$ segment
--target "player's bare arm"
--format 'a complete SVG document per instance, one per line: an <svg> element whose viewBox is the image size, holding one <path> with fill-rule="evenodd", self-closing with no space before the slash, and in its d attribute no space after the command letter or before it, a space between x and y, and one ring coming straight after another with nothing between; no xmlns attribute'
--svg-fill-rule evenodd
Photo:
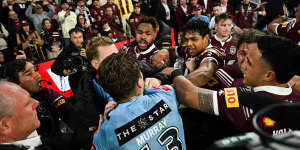
<svg viewBox="0 0 300 150"><path fill-rule="evenodd" d="M210 90L202 88L199 88L194 85L189 80L182 76L178 76L176 77L175 78L173 84L176 91L177 97L179 101L183 104L187 106L210 114L214 114L213 103L213 95L215 91Z"/></svg>
<svg viewBox="0 0 300 150"><path fill-rule="evenodd" d="M208 59L204 59L196 70L190 73L187 77L187 79L191 81L195 86L199 87L203 86L208 82L215 72L217 68L217 65L213 59L209 58Z"/></svg>

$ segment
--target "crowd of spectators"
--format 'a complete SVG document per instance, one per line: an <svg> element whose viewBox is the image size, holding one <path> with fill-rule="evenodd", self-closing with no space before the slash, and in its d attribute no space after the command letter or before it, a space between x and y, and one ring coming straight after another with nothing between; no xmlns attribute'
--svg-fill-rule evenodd
<svg viewBox="0 0 300 150"><path fill-rule="evenodd" d="M240 93L253 92L269 96L292 103L297 103L300 99L300 72L297 61L300 56L300 2L293 0L134 0L76 0L1 0L0 16L0 149L36 149L49 150L76 149L80 150L95 149L165 149L207 149L214 141L227 136L253 131L251 120L257 110L249 106L244 106L236 102L230 105L230 98L237 98ZM68 85L74 94L70 97L66 97L53 90L42 86L57 84L46 80L42 80L37 65L49 60L54 60L50 70L60 78L67 77ZM274 135L282 127L277 126L270 128L264 128ZM116 42L126 42L117 49Z"/></svg>

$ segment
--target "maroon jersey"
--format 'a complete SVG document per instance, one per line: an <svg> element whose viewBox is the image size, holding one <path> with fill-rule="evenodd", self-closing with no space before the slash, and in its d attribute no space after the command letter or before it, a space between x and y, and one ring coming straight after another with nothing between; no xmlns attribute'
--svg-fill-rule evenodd
<svg viewBox="0 0 300 150"><path fill-rule="evenodd" d="M213 1L211 0L199 0L198 3L202 6L203 6L202 14L203 13L205 15L211 14L212 13ZM205 7L205 2L203 1L206 1L206 5Z"/></svg>
<svg viewBox="0 0 300 150"><path fill-rule="evenodd" d="M105 11L107 7L111 7L113 12L113 16L118 16L118 18L122 18L121 17L120 11L117 5L113 3L111 4L105 3L107 4L105 4L102 6Z"/></svg>
<svg viewBox="0 0 300 150"><path fill-rule="evenodd" d="M139 23L143 15L139 14L139 15L134 12L130 15L129 20L129 22L132 30L133 30L134 33L135 31L136 30Z"/></svg>
<svg viewBox="0 0 300 150"><path fill-rule="evenodd" d="M138 48L136 47L138 46L132 46L128 48L127 47L126 53L129 53L134 55L137 60L140 60L146 62L150 64L152 64L152 58L159 50L153 43L147 50L139 52Z"/></svg>
<svg viewBox="0 0 300 150"><path fill-rule="evenodd" d="M259 86L261 87L249 88L226 88L215 93L214 105L214 111L216 115L224 116L238 129L243 132L246 132L253 131L252 120L253 117L255 112L251 109L245 106L240 105L238 101L238 96L237 98L238 93L246 91L251 91L256 92L289 102L293 103L294 102L300 102L300 92L292 88L287 88L272 86ZM265 131L270 131L270 129L278 129L278 125L277 128L275 123L275 126L270 127L264 126L263 126ZM274 135L278 132L275 130L271 130L271 131Z"/></svg>
<svg viewBox="0 0 300 150"><path fill-rule="evenodd" d="M214 76L220 83L222 88L233 87L233 85L237 87L241 87L243 82L243 75L239 68L237 63L230 65L226 65L218 69L217 70L214 75Z"/></svg>
<svg viewBox="0 0 300 150"><path fill-rule="evenodd" d="M255 10L255 7L249 3L250 4L245 5L241 5L239 8L238 12L235 16L235 20L234 21L238 27L243 28L251 28L253 23L253 19Z"/></svg>
<svg viewBox="0 0 300 150"><path fill-rule="evenodd" d="M187 6L184 10L183 6L179 6L176 11L176 20L178 24L179 31L182 31L184 25L187 23L189 14L191 13L191 7L192 6L188 5Z"/></svg>
<svg viewBox="0 0 300 150"><path fill-rule="evenodd" d="M230 38L223 42L224 41L219 40L217 36L215 35L211 37L211 39L210 44L217 49L224 53L224 64L226 65L230 65L237 61L237 58L236 53L237 49L233 44L232 36L230 36Z"/></svg>
<svg viewBox="0 0 300 150"><path fill-rule="evenodd" d="M298 42L300 42L300 22L296 22L296 20L294 20L290 22L287 22L280 24L276 27L276 34L281 35L279 36L284 36L288 38L292 39Z"/></svg>

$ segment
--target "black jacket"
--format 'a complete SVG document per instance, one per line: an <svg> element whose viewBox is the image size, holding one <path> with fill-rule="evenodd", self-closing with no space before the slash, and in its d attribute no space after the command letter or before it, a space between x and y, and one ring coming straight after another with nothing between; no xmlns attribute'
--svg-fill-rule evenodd
<svg viewBox="0 0 300 150"><path fill-rule="evenodd" d="M70 67L70 61L66 61L69 60L76 57L77 58L82 58L83 63L86 64L89 62L84 57L80 56L80 49L82 48L77 47L71 42L69 46L63 48L62 52L60 53L51 67L51 71L58 75L63 76L64 76L63 71L66 67Z"/></svg>

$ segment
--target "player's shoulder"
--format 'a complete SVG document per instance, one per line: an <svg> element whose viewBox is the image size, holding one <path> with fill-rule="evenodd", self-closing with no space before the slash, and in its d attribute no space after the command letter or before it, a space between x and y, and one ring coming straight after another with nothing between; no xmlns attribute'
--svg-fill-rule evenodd
<svg viewBox="0 0 300 150"><path fill-rule="evenodd" d="M215 47L214 46L210 46L208 47L204 50L202 51L200 55L202 56L206 55L210 56L214 54L214 55L221 56L225 55L225 54Z"/></svg>

